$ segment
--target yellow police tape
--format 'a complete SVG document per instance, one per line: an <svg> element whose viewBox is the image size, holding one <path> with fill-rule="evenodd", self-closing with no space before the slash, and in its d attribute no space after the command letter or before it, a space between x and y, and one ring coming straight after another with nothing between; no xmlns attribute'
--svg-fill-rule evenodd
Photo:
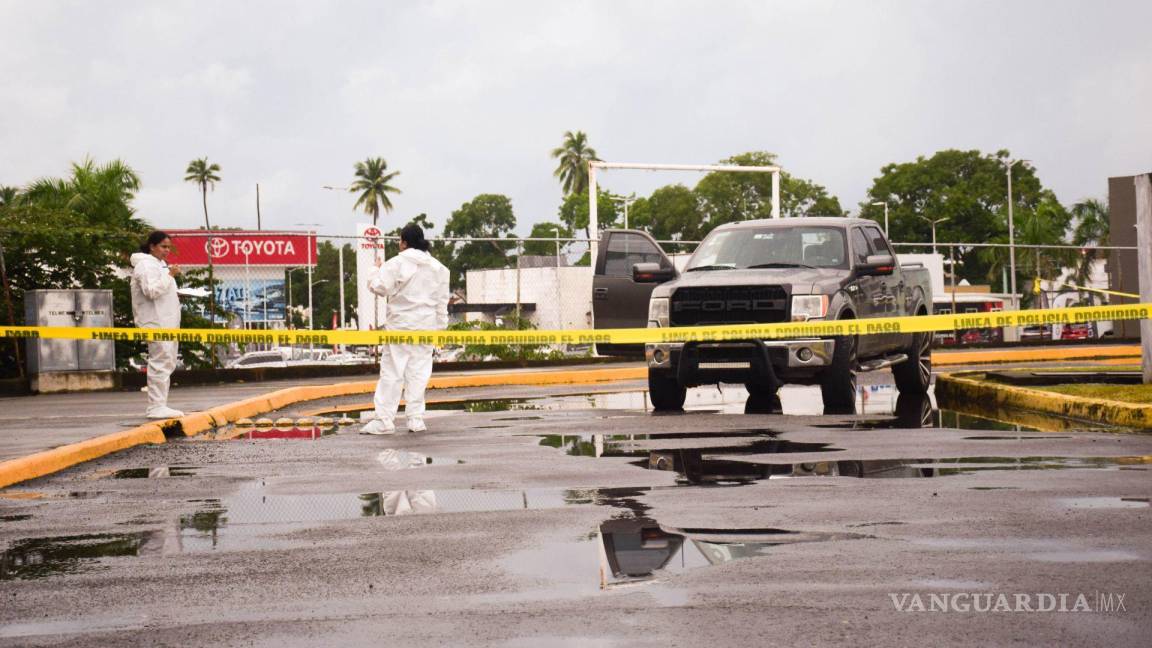
<svg viewBox="0 0 1152 648"><path fill-rule="evenodd" d="M529 345L605 343L620 344L761 339L785 339L855 335L892 334L1074 323L1104 320L1134 320L1152 318L1152 303L1036 310L1010 311L790 323L621 329L567 330L369 331L184 329L5 326L0 337L53 339L193 342L211 344L250 343L280 345L333 344L356 345L407 344L455 345L472 344L525 344Z"/></svg>

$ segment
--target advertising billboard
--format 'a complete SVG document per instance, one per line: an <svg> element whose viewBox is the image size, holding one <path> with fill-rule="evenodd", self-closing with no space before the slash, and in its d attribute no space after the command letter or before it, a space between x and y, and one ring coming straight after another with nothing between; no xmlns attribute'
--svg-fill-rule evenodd
<svg viewBox="0 0 1152 648"><path fill-rule="evenodd" d="M284 279L228 279L216 283L217 322L224 322L230 319L236 319L246 322L284 322L286 314L287 296Z"/></svg>
<svg viewBox="0 0 1152 648"><path fill-rule="evenodd" d="M310 233L275 233L244 231L213 231L210 236L203 230L168 230L174 249L168 260L171 264L186 266L207 266L210 254L213 264L219 266L284 266L299 267L316 264L317 255L316 236Z"/></svg>

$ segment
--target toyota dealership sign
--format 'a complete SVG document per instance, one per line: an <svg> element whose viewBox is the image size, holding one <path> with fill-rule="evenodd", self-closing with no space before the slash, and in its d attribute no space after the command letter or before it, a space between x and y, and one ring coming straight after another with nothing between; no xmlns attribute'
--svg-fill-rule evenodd
<svg viewBox="0 0 1152 648"><path fill-rule="evenodd" d="M210 256L214 265L229 266L259 265L266 266L300 266L315 265L317 256L316 237L310 233L274 233L243 231L213 231L210 235L204 230L169 230L174 249L169 259L170 263L189 266L207 266Z"/></svg>

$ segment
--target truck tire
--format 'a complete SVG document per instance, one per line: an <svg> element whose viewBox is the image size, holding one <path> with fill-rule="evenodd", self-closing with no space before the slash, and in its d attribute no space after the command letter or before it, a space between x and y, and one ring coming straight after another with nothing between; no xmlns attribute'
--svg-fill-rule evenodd
<svg viewBox="0 0 1152 648"><path fill-rule="evenodd" d="M917 395L927 393L931 382L932 368L931 351L933 336L932 332L913 333L911 344L905 351L909 359L892 367L892 371L896 386L900 394L908 394Z"/></svg>
<svg viewBox="0 0 1152 648"><path fill-rule="evenodd" d="M858 336L844 336L835 338L835 348L831 365L820 374L820 384L824 407L827 413L854 413L857 387L858 347Z"/></svg>
<svg viewBox="0 0 1152 648"><path fill-rule="evenodd" d="M667 374L649 370L648 377L649 394L654 410L659 411L682 411L686 396L686 388L680 384L675 377Z"/></svg>

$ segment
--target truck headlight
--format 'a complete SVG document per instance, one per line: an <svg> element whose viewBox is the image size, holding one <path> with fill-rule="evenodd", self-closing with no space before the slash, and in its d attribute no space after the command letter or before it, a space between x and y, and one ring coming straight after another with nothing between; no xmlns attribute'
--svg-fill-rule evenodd
<svg viewBox="0 0 1152 648"><path fill-rule="evenodd" d="M652 298L650 301L648 319L648 327L669 327L669 298Z"/></svg>
<svg viewBox="0 0 1152 648"><path fill-rule="evenodd" d="M792 297L791 316L791 320L795 322L801 322L813 319L819 319L823 318L827 315L829 300L828 295L795 295Z"/></svg>

